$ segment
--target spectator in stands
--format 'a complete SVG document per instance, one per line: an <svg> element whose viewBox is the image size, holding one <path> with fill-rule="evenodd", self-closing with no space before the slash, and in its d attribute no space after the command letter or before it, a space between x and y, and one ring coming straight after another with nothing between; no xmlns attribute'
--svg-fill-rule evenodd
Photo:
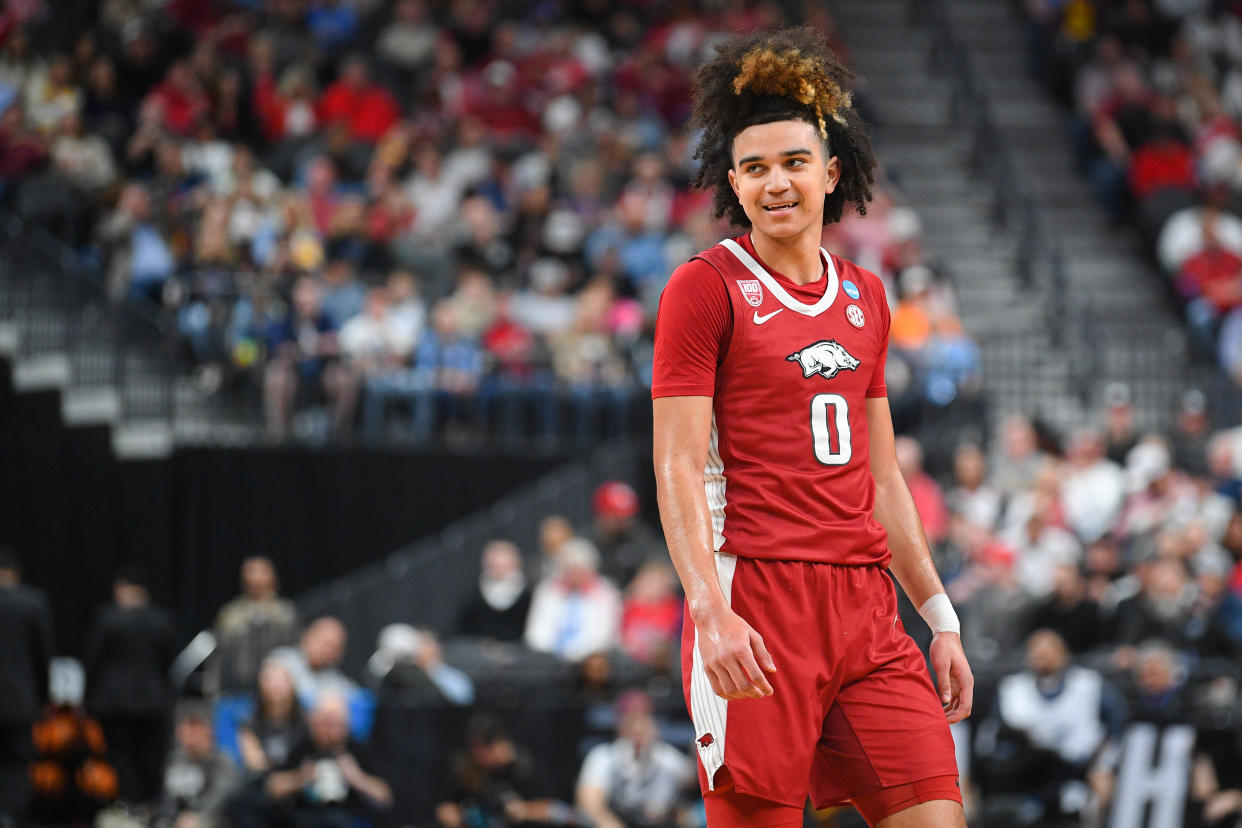
<svg viewBox="0 0 1242 828"><path fill-rule="evenodd" d="M409 81L416 70L429 68L433 57L438 28L429 18L427 4L422 0L398 0L393 10L392 20L379 32L376 43L376 53L389 68L400 70L403 81Z"/></svg>
<svg viewBox="0 0 1242 828"><path fill-rule="evenodd" d="M225 694L248 692L254 688L260 666L269 653L278 647L295 645L299 637L300 625L296 608L292 601L279 595L277 573L270 559L263 556L252 556L243 561L240 570L241 594L223 606L217 616L214 629L217 641L218 691Z"/></svg>
<svg viewBox="0 0 1242 828"><path fill-rule="evenodd" d="M1138 593L1121 601L1118 605L1113 619L1112 640L1123 646L1117 655L1119 664L1127 667L1133 658L1133 648L1150 639L1163 639L1184 648L1194 647L1194 638L1202 634L1197 625L1191 625L1196 590L1183 561L1167 556L1142 564L1138 569L1141 587Z"/></svg>
<svg viewBox="0 0 1242 828"><path fill-rule="evenodd" d="M1003 495L1011 496L1030 487L1044 462L1044 454L1039 448L1037 435L1030 420L1020 415L1011 415L1003 421L1001 438L1004 461L998 465L996 472L996 485Z"/></svg>
<svg viewBox="0 0 1242 828"><path fill-rule="evenodd" d="M896 438L897 460L923 524L928 543L933 549L947 538L949 526L949 517L943 493L939 486L923 468L923 451L921 445L913 438L904 435Z"/></svg>
<svg viewBox="0 0 1242 828"><path fill-rule="evenodd" d="M457 632L463 635L503 641L520 641L524 635L532 594L523 566L521 551L513 542L502 539L495 539L488 542L482 550L480 573L474 589L464 603L457 624Z"/></svg>
<svg viewBox="0 0 1242 828"><path fill-rule="evenodd" d="M210 712L205 703L188 699L180 702L176 715L174 743L165 766L162 793L153 808L152 825L171 828L223 828L230 824L224 810L232 796L240 789L242 777L237 767L215 744Z"/></svg>
<svg viewBox="0 0 1242 828"><path fill-rule="evenodd" d="M1105 422L1104 427L1106 447L1105 452L1108 459L1117 464L1127 464L1129 452L1138 444L1139 436L1134 420L1132 393L1130 387L1124 383L1114 382L1107 385L1104 390Z"/></svg>
<svg viewBox="0 0 1242 828"><path fill-rule="evenodd" d="M346 321L340 332L340 347L343 359L338 393L343 401L339 419L342 424L351 424L360 387L365 384L369 390L368 431L374 433L382 421L384 397L380 392L387 387L384 381L393 373L407 368L415 345L391 311L387 292L381 288L372 288L367 291L363 310Z"/></svg>
<svg viewBox="0 0 1242 828"><path fill-rule="evenodd" d="M1030 626L1032 630L1047 629L1057 633L1062 639L1071 653L1079 655L1089 652L1105 641L1104 618L1098 603L1087 592L1087 583L1079 566L1071 563L1061 563L1056 565L1051 594L1033 608Z"/></svg>
<svg viewBox="0 0 1242 828"><path fill-rule="evenodd" d="M69 116L78 112L81 107L82 91L73 83L73 64L69 54L54 55L44 69L36 70L26 84L24 100L27 118L34 127L44 133L51 133Z"/></svg>
<svg viewBox="0 0 1242 828"><path fill-rule="evenodd" d="M661 560L649 560L640 567L627 587L622 607L620 638L622 651L635 660L657 669L666 671L672 669L678 655L683 617L683 603L675 573L667 563Z"/></svg>
<svg viewBox="0 0 1242 828"><path fill-rule="evenodd" d="M26 818L30 789L28 768L34 751L31 739L31 728L48 698L49 663L52 655L52 619L46 597L39 590L22 584L22 569L15 555L6 548L0 546L0 672L5 678L0 684L0 816L17 821Z"/></svg>
<svg viewBox="0 0 1242 828"><path fill-rule="evenodd" d="M485 422L494 419L499 420L500 434L511 443L521 440L523 415L528 412L533 422L535 435L543 444L555 440L559 415L554 386L541 345L533 332L516 320L513 314L513 294L508 292L498 295L496 315L480 339L488 362L492 367L482 382L480 393L480 414Z"/></svg>
<svg viewBox="0 0 1242 828"><path fill-rule="evenodd" d="M538 529L538 542L540 553L539 575L544 578L556 574L560 568L560 555L565 543L576 537L574 527L568 518L563 515L553 514L545 517L541 520Z"/></svg>
<svg viewBox="0 0 1242 828"><path fill-rule="evenodd" d="M564 542L558 554L559 572L544 578L535 589L525 634L525 641L532 649L552 653L570 661L579 661L592 653L612 649L618 641L621 607L620 594L611 581L599 574L599 553L590 542L580 538Z"/></svg>
<svg viewBox="0 0 1242 828"><path fill-rule="evenodd" d="M253 775L263 775L274 768L286 766L292 751L305 737L305 725L292 676L284 664L273 658L265 659L259 670L256 685L254 714L238 729L238 747L245 771Z"/></svg>
<svg viewBox="0 0 1242 828"><path fill-rule="evenodd" d="M84 198L95 198L114 183L117 174L116 166L109 146L100 135L89 133L81 114L76 110L66 115L51 146L51 159L53 167L70 181Z"/></svg>
<svg viewBox="0 0 1242 828"><path fill-rule="evenodd" d="M477 341L463 332L456 304L441 300L432 311L431 330L425 334L415 353L414 370L413 430L416 440L427 440L439 420L460 434L466 427L472 408L472 397L479 387L484 371L483 354Z"/></svg>
<svg viewBox="0 0 1242 828"><path fill-rule="evenodd" d="M303 633L298 647L282 647L273 651L270 657L285 667L292 677L299 700L304 707L310 709L315 705L315 701L322 693L334 693L347 697L358 685L338 669L344 654L347 641L346 629L338 619L330 616L323 616L312 621Z"/></svg>
<svg viewBox="0 0 1242 828"><path fill-rule="evenodd" d="M565 385L574 404L575 440L584 444L594 440L601 431L608 438L627 432L629 411L633 390L625 361L611 335L609 319L616 297L611 280L598 276L580 291L577 298L574 322L570 328L549 337L554 370L559 381Z"/></svg>
<svg viewBox="0 0 1242 828"><path fill-rule="evenodd" d="M1212 423L1208 414L1206 397L1201 390L1193 388L1183 393L1176 421L1169 439L1175 465L1197 478L1209 477L1208 451L1212 434Z"/></svg>
<svg viewBox="0 0 1242 828"><path fill-rule="evenodd" d="M571 824L571 812L564 804L546 797L545 786L527 750L514 742L498 719L486 714L476 714L466 725L466 750L452 759L448 795L436 808L435 814L438 824L447 828L462 828L473 825Z"/></svg>
<svg viewBox="0 0 1242 828"><path fill-rule="evenodd" d="M317 700L308 717L309 738L293 750L286 765L270 774L264 783L268 793L275 801L287 803L292 810L292 823L300 828L336 828L355 825L388 810L392 804L392 791L387 781L376 773L375 766L365 746L350 739L348 705L344 696L335 692L325 692Z"/></svg>
<svg viewBox="0 0 1242 828"><path fill-rule="evenodd" d="M1092 543L1111 531L1120 513L1125 497L1125 476L1120 466L1106 458L1102 433L1090 428L1078 431L1071 440L1067 454L1067 462L1061 484L1061 502L1067 526L1085 543Z"/></svg>
<svg viewBox="0 0 1242 828"><path fill-rule="evenodd" d="M1183 261L1175 280L1175 286L1183 300L1187 302L1186 311L1187 322L1207 352L1211 353L1220 319L1242 303L1242 257L1221 243L1216 230L1218 215L1217 210L1203 209L1202 214L1202 247Z"/></svg>
<svg viewBox="0 0 1242 828"><path fill-rule="evenodd" d="M12 102L0 115L0 180L4 184L6 192L12 192L21 178L42 168L48 157L48 148L44 137L28 128L25 121L24 109L19 102Z"/></svg>
<svg viewBox="0 0 1242 828"><path fill-rule="evenodd" d="M966 548L968 562L962 572L946 585L952 601L962 606L963 645L972 661L984 665L1005 659L1022 641L1022 637L1028 628L1026 618L1030 603L1029 597L1022 589L1016 573L1016 552L1003 542L977 531L969 535L971 542Z"/></svg>
<svg viewBox="0 0 1242 828"><path fill-rule="evenodd" d="M1016 513L1013 526L1004 534L1004 540L1017 552L1017 573L1019 582L1028 595L1038 599L1046 598L1053 590L1053 574L1058 564L1077 565L1082 557L1082 545L1073 535L1053 522L1060 507L1060 498L1054 493L1041 492L1032 496L1026 508L1016 507L1010 510Z"/></svg>
<svg viewBox="0 0 1242 828"><path fill-rule="evenodd" d="M622 481L608 481L597 487L592 500L592 510L594 518L592 541L601 554L603 571L619 583L628 583L643 562L663 550L660 542L639 518L639 497L630 485Z"/></svg>
<svg viewBox="0 0 1242 828"><path fill-rule="evenodd" d="M167 241L152 219L151 201L148 191L142 184L130 183L123 188L115 209L105 216L96 228L96 236L106 248L109 274L108 281L110 293L116 299L128 298L158 301L164 283L173 273L175 261Z"/></svg>
<svg viewBox="0 0 1242 828"><path fill-rule="evenodd" d="M989 531L996 526L1001 512L1002 496L987 480L987 461L980 447L973 443L962 443L955 449L953 466L955 487L950 491L946 499L946 505L953 519L962 521L970 526Z"/></svg>
<svg viewBox="0 0 1242 828"><path fill-rule="evenodd" d="M1166 644L1156 641L1150 641L1138 649L1127 690L1129 712L1131 721L1141 721L1163 724L1188 721L1189 701L1184 694L1186 673L1173 649Z"/></svg>
<svg viewBox="0 0 1242 828"><path fill-rule="evenodd" d="M1190 519L1197 508L1198 492L1179 470L1173 468L1171 454L1163 438L1153 435L1145 438L1128 453L1126 460L1126 472L1131 493L1123 509L1117 529L1123 537L1129 538L1157 531L1170 521Z"/></svg>
<svg viewBox="0 0 1242 828"><path fill-rule="evenodd" d="M400 109L394 97L382 86L371 79L369 66L363 57L356 55L347 58L342 62L338 79L326 88L316 103L315 112L317 122L328 125L339 123L345 124L354 140L373 145L396 123L400 115Z"/></svg>
<svg viewBox="0 0 1242 828"><path fill-rule="evenodd" d="M321 289L310 277L302 277L294 285L291 306L284 318L272 324L266 332L269 357L264 384L264 403L268 428L273 434L284 435L288 429L298 395L312 395L326 387L326 372L338 353L337 331L323 310Z"/></svg>
<svg viewBox="0 0 1242 828"><path fill-rule="evenodd" d="M1045 822L1074 815L1087 804L1086 780L1088 765L1108 736L1119 729L1123 714L1120 701L1098 672L1072 664L1064 641L1053 631L1041 630L1031 635L1026 648L1026 669L1002 679L997 692L997 712L1000 725L1028 743L1016 766L1005 762L988 767L988 756L980 765L980 774L991 785L1037 797Z"/></svg>
<svg viewBox="0 0 1242 828"><path fill-rule="evenodd" d="M935 276L929 267L920 264L902 270L900 282L901 298L893 312L890 336L891 343L903 351L917 352L926 345L932 334L932 286Z"/></svg>
<svg viewBox="0 0 1242 828"><path fill-rule="evenodd" d="M367 668L371 680L389 692L400 691L414 693L423 690L431 690L441 700L457 706L468 706L474 702L474 690L472 681L466 674L445 662L438 641L430 631L399 623L389 625L381 630L376 651L368 662Z"/></svg>
<svg viewBox="0 0 1242 828"><path fill-rule="evenodd" d="M578 778L576 793L576 805L597 828L676 828L684 823L682 811L688 788L697 777L693 760L660 738L650 699L640 691L629 691L617 701L617 740L595 746L585 757Z"/></svg>
<svg viewBox="0 0 1242 828"><path fill-rule="evenodd" d="M159 793L162 765L168 745L172 695L168 672L176 653L175 625L169 611L152 603L144 572L136 566L127 566L115 578L112 603L99 610L86 638L85 655L87 709L102 725L109 752L120 779L121 798L132 803L145 803Z"/></svg>

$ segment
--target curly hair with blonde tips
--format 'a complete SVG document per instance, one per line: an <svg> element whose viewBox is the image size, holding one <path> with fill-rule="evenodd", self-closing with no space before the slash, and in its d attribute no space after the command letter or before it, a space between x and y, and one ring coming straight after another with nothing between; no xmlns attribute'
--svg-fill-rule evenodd
<svg viewBox="0 0 1242 828"><path fill-rule="evenodd" d="M815 127L824 143L826 157L838 156L842 173L834 192L825 196L824 224L840 221L846 201L853 202L859 214L866 215L866 203L871 199L877 162L863 122L852 105L852 96L847 87L853 74L838 61L821 35L808 27L736 36L717 46L715 57L698 69L694 77L693 125L702 133L694 157L701 162L693 183L698 187L714 190L714 215L728 217L736 226L747 227L751 224L729 184L728 173L733 167L733 139L746 127L786 120L802 120Z"/></svg>

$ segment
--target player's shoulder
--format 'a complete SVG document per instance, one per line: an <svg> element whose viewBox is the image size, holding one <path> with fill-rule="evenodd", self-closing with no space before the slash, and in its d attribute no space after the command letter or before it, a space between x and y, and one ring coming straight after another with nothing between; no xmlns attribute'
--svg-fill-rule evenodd
<svg viewBox="0 0 1242 828"><path fill-rule="evenodd" d="M725 260L723 256L728 253L721 243L717 243L695 254L674 270L673 276L693 280L712 279L719 280Z"/></svg>
<svg viewBox="0 0 1242 828"><path fill-rule="evenodd" d="M698 253L674 269L670 277L665 291L698 293L707 292L720 292L723 284L722 279L724 263L719 254L725 250L718 244Z"/></svg>
<svg viewBox="0 0 1242 828"><path fill-rule="evenodd" d="M886 286L880 276L850 260L831 253L836 269L841 290L853 300L863 299L873 301L877 304L887 304Z"/></svg>

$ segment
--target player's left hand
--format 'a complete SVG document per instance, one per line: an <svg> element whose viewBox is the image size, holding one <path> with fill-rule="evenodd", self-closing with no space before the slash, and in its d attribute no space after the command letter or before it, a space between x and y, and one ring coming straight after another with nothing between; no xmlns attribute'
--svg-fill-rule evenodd
<svg viewBox="0 0 1242 828"><path fill-rule="evenodd" d="M974 678L966 658L959 635L952 632L941 632L934 635L930 648L931 663L936 675L940 699L949 723L954 724L970 717L973 703Z"/></svg>

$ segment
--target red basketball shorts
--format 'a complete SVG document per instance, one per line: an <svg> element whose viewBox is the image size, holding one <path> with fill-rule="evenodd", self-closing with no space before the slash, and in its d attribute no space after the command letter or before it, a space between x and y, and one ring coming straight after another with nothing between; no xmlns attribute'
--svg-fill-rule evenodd
<svg viewBox="0 0 1242 828"><path fill-rule="evenodd" d="M875 814L874 802L884 801L887 790L933 792L903 804L902 808L932 799L961 799L956 784L957 769L951 732L921 654L899 621L894 584L879 566L849 566L791 561L762 561L717 554L717 569L729 605L761 635L778 671L767 675L775 693L767 698L727 701L714 694L703 668L694 626L687 615L682 642L683 688L696 732L701 787L706 796L714 787L716 771L727 767L731 791L801 808L809 794L817 808L853 802ZM901 810L891 805L881 817ZM940 784L913 785L936 778Z"/></svg>

